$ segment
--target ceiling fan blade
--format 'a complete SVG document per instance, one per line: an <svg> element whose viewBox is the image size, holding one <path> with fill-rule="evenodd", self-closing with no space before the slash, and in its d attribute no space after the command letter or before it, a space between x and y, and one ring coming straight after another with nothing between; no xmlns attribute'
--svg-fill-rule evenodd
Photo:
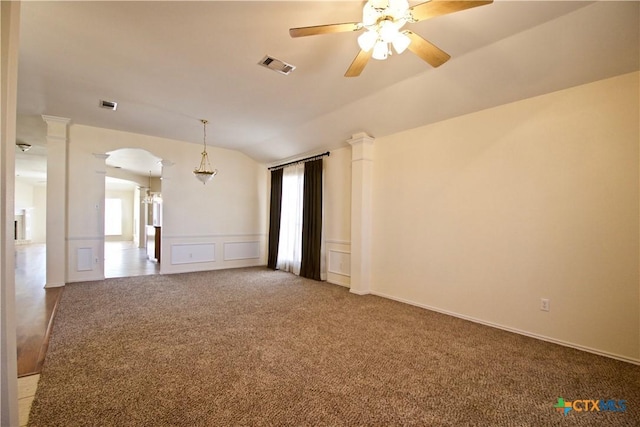
<svg viewBox="0 0 640 427"><path fill-rule="evenodd" d="M420 36L408 30L403 32L405 34L412 40L408 47L409 50L434 67L438 67L450 59L450 55L440 49Z"/></svg>
<svg viewBox="0 0 640 427"><path fill-rule="evenodd" d="M493 2L493 0L460 0L456 1L442 0L433 0L413 6L408 10L415 21L419 21L472 8L489 4Z"/></svg>
<svg viewBox="0 0 640 427"><path fill-rule="evenodd" d="M346 72L344 76L347 77L356 77L360 75L367 63L371 57L373 52L373 48L368 51L360 50L360 51L353 61L352 63Z"/></svg>
<svg viewBox="0 0 640 427"><path fill-rule="evenodd" d="M364 27L359 23L342 23L340 24L333 24L296 28L292 28L289 30L290 36L294 38L299 37L323 34L356 31L360 30Z"/></svg>

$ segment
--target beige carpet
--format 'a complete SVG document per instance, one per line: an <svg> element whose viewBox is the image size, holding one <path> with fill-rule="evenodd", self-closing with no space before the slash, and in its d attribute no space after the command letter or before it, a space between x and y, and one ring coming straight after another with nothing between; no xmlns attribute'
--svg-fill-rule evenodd
<svg viewBox="0 0 640 427"><path fill-rule="evenodd" d="M352 295L348 289L262 268L253 268L177 275L137 277L67 285L60 303L47 356L30 416L30 426L255 426L272 425L313 426L390 425L453 426L640 425L640 367L524 337L377 297ZM565 416L553 407L558 400L626 400L626 411L570 412Z"/></svg>

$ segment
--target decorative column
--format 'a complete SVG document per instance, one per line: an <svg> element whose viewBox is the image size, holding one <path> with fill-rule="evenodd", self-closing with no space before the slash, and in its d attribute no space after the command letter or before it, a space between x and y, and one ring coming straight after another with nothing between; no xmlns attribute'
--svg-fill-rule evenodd
<svg viewBox="0 0 640 427"><path fill-rule="evenodd" d="M370 294L371 290L371 257L372 212L373 146L374 138L364 133L353 134L351 139L347 141L352 146L352 176L351 199L351 269L350 292L360 295Z"/></svg>
<svg viewBox="0 0 640 427"><path fill-rule="evenodd" d="M94 205L96 209L97 233L100 238L99 243L96 248L96 253L91 261L98 269L97 273L103 280L105 276L105 211L106 189L105 187L107 174L106 169L106 161L110 156L110 154L104 153L92 153L94 158L95 172L96 192L94 193L95 201ZM71 250L68 244L68 250Z"/></svg>
<svg viewBox="0 0 640 427"><path fill-rule="evenodd" d="M46 279L45 288L65 286L66 278L67 254L66 242L67 228L67 196L68 144L68 126L71 120L66 118L42 115L43 119L47 125L47 189L46 212Z"/></svg>
<svg viewBox="0 0 640 427"><path fill-rule="evenodd" d="M171 235L171 231L175 228L170 221L165 221L165 213L167 212L164 208L164 204L168 199L170 204L175 199L173 196L173 191L175 191L175 183L173 180L176 169L172 167L175 163L167 159L161 159L162 170L161 173L160 190L162 197L162 205L160 205L162 222L162 229L160 241L161 249L161 259L165 261L160 263L160 274L165 274L168 266L170 266L171 254L170 244L165 243L166 237ZM170 234L166 234L168 230Z"/></svg>

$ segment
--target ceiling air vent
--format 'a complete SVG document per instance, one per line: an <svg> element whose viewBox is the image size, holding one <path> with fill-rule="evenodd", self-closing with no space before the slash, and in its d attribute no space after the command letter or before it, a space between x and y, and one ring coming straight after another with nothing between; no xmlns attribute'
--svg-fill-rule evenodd
<svg viewBox="0 0 640 427"><path fill-rule="evenodd" d="M101 108L109 109L115 111L117 108L117 102L112 101L100 100L100 104L99 104Z"/></svg>
<svg viewBox="0 0 640 427"><path fill-rule="evenodd" d="M287 75L291 73L296 67L292 65L271 57L267 55L257 64L267 68L282 74Z"/></svg>

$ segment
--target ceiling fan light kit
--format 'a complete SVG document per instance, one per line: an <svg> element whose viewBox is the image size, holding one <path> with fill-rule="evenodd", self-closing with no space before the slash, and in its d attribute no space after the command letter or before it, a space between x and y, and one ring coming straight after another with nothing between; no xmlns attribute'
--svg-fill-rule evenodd
<svg viewBox="0 0 640 427"><path fill-rule="evenodd" d="M448 54L418 35L408 30L401 30L404 25L467 9L492 3L493 0L432 0L410 7L407 0L368 0L363 7L363 13L362 22L334 24L295 28L289 30L291 37L299 37L322 34L367 30L357 38L360 51L345 74L346 78L360 75L369 59L385 60L392 52L390 46L399 54L408 49L435 68L441 65L450 58Z"/></svg>
<svg viewBox="0 0 640 427"><path fill-rule="evenodd" d="M410 39L400 31L407 21L411 19L408 13L408 0L371 0L365 4L363 11L363 18L362 25L367 31L358 37L358 43L361 49L365 51L373 50L372 58L379 60L384 60L392 53L389 47L390 43L399 55L406 49L410 43Z"/></svg>

